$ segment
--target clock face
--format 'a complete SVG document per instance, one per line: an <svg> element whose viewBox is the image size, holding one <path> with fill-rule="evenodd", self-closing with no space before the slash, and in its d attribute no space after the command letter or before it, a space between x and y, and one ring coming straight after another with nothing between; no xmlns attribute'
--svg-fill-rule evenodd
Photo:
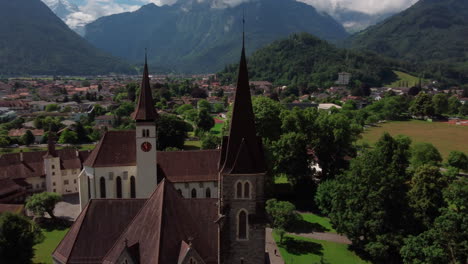
<svg viewBox="0 0 468 264"><path fill-rule="evenodd" d="M151 143L147 142L143 142L141 145L141 147L142 151L147 152L149 152L152 148L152 147Z"/></svg>

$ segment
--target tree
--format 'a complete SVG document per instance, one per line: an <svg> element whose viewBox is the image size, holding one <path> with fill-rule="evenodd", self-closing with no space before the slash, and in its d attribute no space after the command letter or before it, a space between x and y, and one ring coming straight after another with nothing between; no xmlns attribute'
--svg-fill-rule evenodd
<svg viewBox="0 0 468 264"><path fill-rule="evenodd" d="M32 130L27 130L24 135L21 136L21 142L24 144L29 146L30 145L34 143L35 141L35 137L31 131Z"/></svg>
<svg viewBox="0 0 468 264"><path fill-rule="evenodd" d="M420 166L425 165L440 166L441 161L442 163L442 158L440 153L439 152L432 144L428 143L416 143L412 149L411 165L416 168Z"/></svg>
<svg viewBox="0 0 468 264"><path fill-rule="evenodd" d="M373 149L364 150L358 157L351 161L350 168L337 176L335 183L327 188L332 192L332 207L329 217L339 233L344 233L352 242L354 247L367 253L376 263L400 263L399 252L405 236L411 232L414 223L407 199L407 182L409 178L407 174L410 140L406 138L393 138L388 134L384 134Z"/></svg>
<svg viewBox="0 0 468 264"><path fill-rule="evenodd" d="M323 181L318 185L314 200L316 204L320 210L321 213L325 215L329 215L331 213L332 207L333 196L337 183L335 180L327 180Z"/></svg>
<svg viewBox="0 0 468 264"><path fill-rule="evenodd" d="M43 217L44 213L48 213L52 218L56 218L53 212L56 204L63 199L59 193L43 192L41 193L35 194L27 198L25 208L31 211L38 217Z"/></svg>
<svg viewBox="0 0 468 264"><path fill-rule="evenodd" d="M78 137L77 133L68 129L65 129L60 135L58 142L61 144L76 144L78 141Z"/></svg>
<svg viewBox="0 0 468 264"><path fill-rule="evenodd" d="M192 90L191 95L194 98L207 98L208 96L206 92L207 91L198 87L194 87Z"/></svg>
<svg viewBox="0 0 468 264"><path fill-rule="evenodd" d="M464 103L466 104L462 104L459 109L460 109L459 112L460 115L463 116L468 116L468 103Z"/></svg>
<svg viewBox="0 0 468 264"><path fill-rule="evenodd" d="M468 220L468 206L468 178L462 177L451 183L443 192L445 202L448 206L440 209L440 215L435 220L432 228L416 236L410 236L406 238L400 252L403 259L404 263L419 264L425 263L434 264L442 263L457 264L465 263L468 258Z"/></svg>
<svg viewBox="0 0 468 264"><path fill-rule="evenodd" d="M40 229L36 224L25 217L20 215L7 212L0 214L0 263L30 263L34 255L34 251L33 246L43 241L44 237Z"/></svg>
<svg viewBox="0 0 468 264"><path fill-rule="evenodd" d="M275 199L271 199L266 202L266 206L265 208L272 222L274 228L286 229L292 225L298 218L298 214L296 212L296 208L292 203L285 201L279 201Z"/></svg>
<svg viewBox="0 0 468 264"><path fill-rule="evenodd" d="M203 131L209 131L215 124L215 122L213 118L206 109L202 109L198 111L198 113L196 121L197 128L198 128Z"/></svg>
<svg viewBox="0 0 468 264"><path fill-rule="evenodd" d="M81 122L77 122L75 125L75 132L77 136L77 142L80 143L85 143L89 142L89 139L88 134L86 130Z"/></svg>
<svg viewBox="0 0 468 264"><path fill-rule="evenodd" d="M438 210L445 205L443 198L442 190L448 186L449 182L448 177L440 173L440 171L438 167L427 165L420 166L422 167L417 168L411 180L411 188L408 193L410 205L413 209L415 213L415 217L427 228L431 226L434 220L439 214Z"/></svg>
<svg viewBox="0 0 468 264"><path fill-rule="evenodd" d="M73 93L72 100L78 103L81 103L81 99L79 95L76 93L74 95Z"/></svg>
<svg viewBox="0 0 468 264"><path fill-rule="evenodd" d="M204 149L217 149L221 143L221 138L211 134L212 133L206 133L202 136L201 143L201 148Z"/></svg>
<svg viewBox="0 0 468 264"><path fill-rule="evenodd" d="M446 94L444 93L440 93L435 95L432 97L432 100L434 107L435 114L440 115L444 114L448 112L448 98Z"/></svg>
<svg viewBox="0 0 468 264"><path fill-rule="evenodd" d="M157 121L158 132L157 135L157 150L163 150L169 147L174 147L179 149L183 149L184 143L188 132L192 129L191 125L182 120L174 115L166 114L162 114Z"/></svg>
<svg viewBox="0 0 468 264"><path fill-rule="evenodd" d="M267 97L261 96L253 97L252 103L253 111L255 115L255 125L257 133L260 137L265 138L272 140L276 140L279 139L281 132L281 126L282 122L281 118L281 114L284 109L283 105Z"/></svg>
<svg viewBox="0 0 468 264"><path fill-rule="evenodd" d="M190 104L186 104L179 106L175 111L177 114L182 115L187 111L190 110L194 109L192 105Z"/></svg>
<svg viewBox="0 0 468 264"><path fill-rule="evenodd" d="M465 153L458 151L451 151L448 157L448 163L449 165L459 169L461 170L468 171L468 157Z"/></svg>
<svg viewBox="0 0 468 264"><path fill-rule="evenodd" d="M123 117L129 116L134 111L135 107L133 103L127 102L123 102L114 112L116 116Z"/></svg>
<svg viewBox="0 0 468 264"><path fill-rule="evenodd" d="M134 102L136 99L136 91L138 87L139 86L135 83L130 83L126 85L127 93L127 97L130 101Z"/></svg>
<svg viewBox="0 0 468 264"><path fill-rule="evenodd" d="M413 101L409 109L412 114L416 116L433 116L435 112L434 107L431 96L429 94L423 93L419 93Z"/></svg>
<svg viewBox="0 0 468 264"><path fill-rule="evenodd" d="M456 96L453 96L448 99L448 113L452 115L458 115L460 111L461 104L459 100Z"/></svg>
<svg viewBox="0 0 468 264"><path fill-rule="evenodd" d="M279 174L283 173L287 175L289 181L295 185L299 183L304 178L310 176L311 171L309 167L309 162L307 152L307 137L303 134L292 132L285 134L283 134L279 140L272 143L271 151L273 156L272 161L273 171L275 174Z"/></svg>
<svg viewBox="0 0 468 264"><path fill-rule="evenodd" d="M211 105L207 100L203 99L201 100L199 100L197 104L197 107L199 111L204 110L209 111L207 112L211 112L212 108L211 110Z"/></svg>
<svg viewBox="0 0 468 264"><path fill-rule="evenodd" d="M50 112L57 111L59 110L59 106L56 104L50 104L46 106L45 111Z"/></svg>
<svg viewBox="0 0 468 264"><path fill-rule="evenodd" d="M223 104L218 103L216 104L215 104L213 108L213 112L218 113L224 112L225 110L225 108Z"/></svg>

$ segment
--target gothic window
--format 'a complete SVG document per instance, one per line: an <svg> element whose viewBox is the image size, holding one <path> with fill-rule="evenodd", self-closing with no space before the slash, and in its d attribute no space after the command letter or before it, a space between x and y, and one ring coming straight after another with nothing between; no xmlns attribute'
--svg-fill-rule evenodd
<svg viewBox="0 0 468 264"><path fill-rule="evenodd" d="M91 199L91 192L90 179L91 178L87 177L88 192L88 199Z"/></svg>
<svg viewBox="0 0 468 264"><path fill-rule="evenodd" d="M193 188L191 192L191 198L197 198L197 192L195 188Z"/></svg>
<svg viewBox="0 0 468 264"><path fill-rule="evenodd" d="M131 198L135 198L136 197L136 193L135 178L136 177L132 176L130 178L130 194Z"/></svg>
<svg viewBox="0 0 468 264"><path fill-rule="evenodd" d="M250 185L248 181L244 183L244 197L245 199L249 199L250 197Z"/></svg>
<svg viewBox="0 0 468 264"><path fill-rule="evenodd" d="M192 257L190 258L188 263L191 264L197 264L197 261Z"/></svg>
<svg viewBox="0 0 468 264"><path fill-rule="evenodd" d="M106 186L105 179L106 178L102 177L100 179L100 197L102 198L106 198Z"/></svg>
<svg viewBox="0 0 468 264"><path fill-rule="evenodd" d="M240 240L244 240L248 239L248 232L247 234L248 227L248 223L247 214L246 210L242 209L241 209L238 215L238 239Z"/></svg>
<svg viewBox="0 0 468 264"><path fill-rule="evenodd" d="M142 137L146 137L146 131L144 128L142 131Z"/></svg>
<svg viewBox="0 0 468 264"><path fill-rule="evenodd" d="M147 129L146 136L149 137L150 137L150 131L151 130Z"/></svg>
<svg viewBox="0 0 468 264"><path fill-rule="evenodd" d="M179 189L177 189L177 192L181 195L182 195L182 191Z"/></svg>
<svg viewBox="0 0 468 264"><path fill-rule="evenodd" d="M211 198L211 189L209 188L206 189L206 195L205 193L206 198Z"/></svg>
<svg viewBox="0 0 468 264"><path fill-rule="evenodd" d="M236 186L236 198L238 198L238 199L242 198L242 183L240 182L238 182Z"/></svg>
<svg viewBox="0 0 468 264"><path fill-rule="evenodd" d="M118 198L122 198L122 182L121 177L117 177L116 180L116 197Z"/></svg>

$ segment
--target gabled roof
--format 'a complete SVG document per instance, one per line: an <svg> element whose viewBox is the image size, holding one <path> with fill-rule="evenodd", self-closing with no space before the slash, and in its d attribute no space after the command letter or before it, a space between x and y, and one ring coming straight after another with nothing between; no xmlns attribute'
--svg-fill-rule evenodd
<svg viewBox="0 0 468 264"><path fill-rule="evenodd" d="M145 203L147 199L92 199L78 217L64 238L57 247L51 256L63 263L83 264L88 263L102 263L102 259L115 242L115 241Z"/></svg>
<svg viewBox="0 0 468 264"><path fill-rule="evenodd" d="M103 136L83 165L89 167L105 167L128 166L136 166L136 152L135 131L108 131Z"/></svg>
<svg viewBox="0 0 468 264"><path fill-rule="evenodd" d="M220 164L220 169L223 174L248 174L261 173L266 171L262 143L261 139L256 135L255 122L255 117L253 111L250 90L244 41L243 44L239 68L237 85L231 121L229 136L223 139L227 142L223 143Z"/></svg>
<svg viewBox="0 0 468 264"><path fill-rule="evenodd" d="M148 68L146 56L145 54L145 61L144 70L141 87L137 105L135 111L132 115L132 118L138 122L155 122L157 118L157 114L155 110L150 84Z"/></svg>
<svg viewBox="0 0 468 264"><path fill-rule="evenodd" d="M202 259L207 263L216 263L217 259L217 226L215 222L217 215L216 199L185 199L179 194L168 180L163 180L158 186L152 195L132 221L128 227L121 235L104 259L103 263L115 263L127 245L130 246L137 244L139 245L139 258L141 264L152 263L177 263L180 253L180 248L181 242L189 239L192 240L192 247L196 249Z"/></svg>

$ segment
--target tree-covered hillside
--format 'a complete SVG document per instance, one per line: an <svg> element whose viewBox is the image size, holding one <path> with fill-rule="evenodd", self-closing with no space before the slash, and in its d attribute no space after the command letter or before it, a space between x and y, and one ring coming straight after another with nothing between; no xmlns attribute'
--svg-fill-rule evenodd
<svg viewBox="0 0 468 264"><path fill-rule="evenodd" d="M352 81L353 85L361 85L356 80L371 86L379 86L397 77L391 70L402 66L399 62L390 59L386 59L373 53L356 52L337 48L332 45L309 34L303 33L301 34L293 34L289 38L277 41L253 53L249 60L249 73L252 80L267 80L279 85L287 85L291 84L296 85L300 88L309 87L330 87L338 78L338 72L348 72L352 74ZM232 82L236 79L237 65L229 65L219 75L227 83ZM249 43L247 43L247 50L249 47Z"/></svg>
<svg viewBox="0 0 468 264"><path fill-rule="evenodd" d="M354 48L372 50L378 53L400 59L408 60L417 64L424 71L426 70L464 82L468 81L468 0L421 0L416 4L403 12L392 17L381 23L351 37L348 44Z"/></svg>
<svg viewBox="0 0 468 264"><path fill-rule="evenodd" d="M40 0L31 0L11 1L1 0L0 7L0 75L23 75L27 74L40 75L81 75L104 74L114 72L133 72L129 65L122 61L100 51L95 48L71 30Z"/></svg>
<svg viewBox="0 0 468 264"><path fill-rule="evenodd" d="M347 37L347 33L341 25L328 15L317 12L312 6L292 0L263 0L249 1L233 7L219 5L222 1L208 0L204 1L182 0L171 6L157 6L153 4L147 5L132 13L124 13L100 18L86 27L86 39L97 47L107 51L116 56L122 57L134 62L139 61L146 47L149 51L148 58L153 65L160 65L170 69L174 72L197 73L211 72L221 70L226 64L236 62L241 41L242 31L242 17L245 9L246 31L246 37L249 42L250 52L276 40L297 32L309 32L321 38L331 41L337 41Z"/></svg>

